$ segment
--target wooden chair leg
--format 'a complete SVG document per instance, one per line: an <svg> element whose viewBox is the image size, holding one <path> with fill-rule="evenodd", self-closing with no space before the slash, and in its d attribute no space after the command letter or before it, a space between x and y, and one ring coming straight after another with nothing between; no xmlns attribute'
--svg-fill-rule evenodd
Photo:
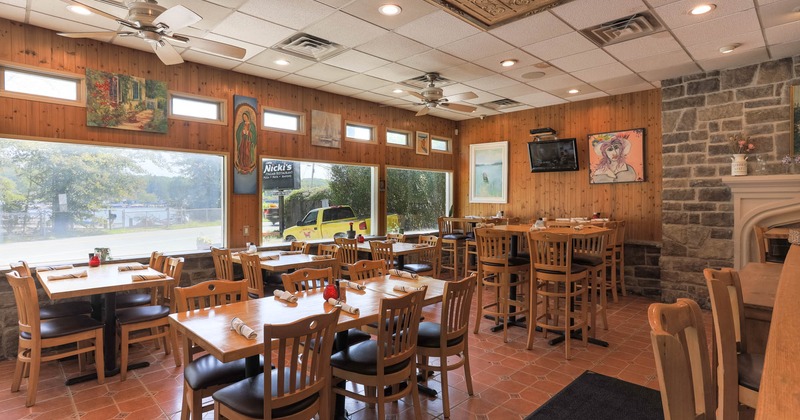
<svg viewBox="0 0 800 420"><path fill-rule="evenodd" d="M180 367L182 363L178 343L177 333L176 329L171 326L166 326L169 328L169 332L168 337L169 337L170 345L172 348L173 355L176 367Z"/></svg>
<svg viewBox="0 0 800 420"><path fill-rule="evenodd" d="M626 285L625 287L624 268L625 264L624 263L624 250L621 250L618 258L619 264L619 281L621 292L623 296L627 296Z"/></svg>
<svg viewBox="0 0 800 420"><path fill-rule="evenodd" d="M122 326L121 331L121 349L120 356L120 380L125 381L127 377L127 373L129 353L129 343L128 343L130 332L127 326Z"/></svg>
<svg viewBox="0 0 800 420"><path fill-rule="evenodd" d="M103 328L97 330L95 338L95 349L94 354L95 362L95 366L97 373L98 380L98 384L104 384L105 380L105 364L103 342Z"/></svg>
<svg viewBox="0 0 800 420"><path fill-rule="evenodd" d="M26 402L26 407L32 407L35 403L41 364L41 348L35 347L31 349L31 354L30 371L28 381L28 386Z"/></svg>
<svg viewBox="0 0 800 420"><path fill-rule="evenodd" d="M22 380L26 370L26 363L20 360L18 355L16 362L13 379L12 378L11 392L18 392L20 388Z"/></svg>
<svg viewBox="0 0 800 420"><path fill-rule="evenodd" d="M472 382L471 377L470 365L469 360L469 346L465 344L463 353L464 361L464 368L465 380L467 387L468 395L472 396L474 394Z"/></svg>
<svg viewBox="0 0 800 420"><path fill-rule="evenodd" d="M478 334L483 311L482 306L483 308L483 284L482 273L479 269L478 274L477 296L476 301L477 305L475 323L473 333Z"/></svg>

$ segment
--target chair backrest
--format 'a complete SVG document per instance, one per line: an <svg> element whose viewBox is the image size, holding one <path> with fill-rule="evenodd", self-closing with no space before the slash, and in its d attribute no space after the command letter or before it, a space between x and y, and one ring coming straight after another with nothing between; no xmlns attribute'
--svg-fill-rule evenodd
<svg viewBox="0 0 800 420"><path fill-rule="evenodd" d="M532 231L528 232L528 237L531 263L537 278L548 278L557 279L551 275L559 276L571 272L572 260L572 235L555 233L545 230L541 231Z"/></svg>
<svg viewBox="0 0 800 420"><path fill-rule="evenodd" d="M12 271L16 271L20 277L33 277L29 266L26 261L17 261L19 262L14 262L8 263Z"/></svg>
<svg viewBox="0 0 800 420"><path fill-rule="evenodd" d="M340 257L340 247L335 244L319 244L317 251L317 255L331 256L336 259L336 263L332 264L333 274L332 272L333 278L339 278L342 263Z"/></svg>
<svg viewBox="0 0 800 420"><path fill-rule="evenodd" d="M378 345L377 370L379 374L384 372L384 367L394 365L415 357L419 320L426 290L422 289L397 298L385 298L381 300L379 308L379 316L377 336L377 343L385 343L384 347ZM382 348L384 353L380 354Z"/></svg>
<svg viewBox="0 0 800 420"><path fill-rule="evenodd" d="M474 274L460 281L446 282L444 288L440 321L441 323L440 347L447 347L447 342L461 336L466 336L469 325L469 320L472 297L476 288L477 280L477 276Z"/></svg>
<svg viewBox="0 0 800 420"><path fill-rule="evenodd" d="M389 269L394 268L394 258L393 245L391 242L375 241L370 241L369 244L370 244L371 254L373 260L382 260L386 262L386 264Z"/></svg>
<svg viewBox="0 0 800 420"><path fill-rule="evenodd" d="M160 296L155 296L153 304L160 304L171 307L171 312L174 312L176 308L174 302L174 288L180 284L183 266L185 261L184 257L166 257L164 265L164 274L176 280L175 283L158 288L154 288L153 290L160 289Z"/></svg>
<svg viewBox="0 0 800 420"><path fill-rule="evenodd" d="M247 292L248 283L244 281L216 280L211 280L187 287L178 287L174 289L177 312L191 311L219 306L246 300L248 299Z"/></svg>
<svg viewBox="0 0 800 420"><path fill-rule="evenodd" d="M362 260L350 265L349 272L352 280L364 280L377 277L384 277L387 273L386 264L384 260Z"/></svg>
<svg viewBox="0 0 800 420"><path fill-rule="evenodd" d="M259 298L264 297L264 287L261 266L260 256L257 254L247 254L241 253L239 255L242 265L243 272L245 280L248 284L248 292L259 297Z"/></svg>
<svg viewBox="0 0 800 420"><path fill-rule="evenodd" d="M417 254L420 262L428 262L433 268L434 276L438 276L441 250L441 243L436 235L423 235L418 237L419 244L425 244L430 246L433 248L425 249Z"/></svg>
<svg viewBox="0 0 800 420"><path fill-rule="evenodd" d="M334 334L339 314L339 308L329 313L311 316L286 324L264 324L264 354L273 356L265 359L274 361L274 369L268 361L264 364L264 413L270 413L275 409L291 405L307 399L316 393L320 394L316 400L320 405L326 402L323 393L328 392L330 376L330 358L333 345ZM272 380L273 372L277 376L275 384ZM321 408L320 412L326 412L325 408ZM274 384L278 389L272 389Z"/></svg>
<svg viewBox="0 0 800 420"><path fill-rule="evenodd" d="M610 230L610 232L606 244L607 248L609 248L609 251L612 251L616 245L617 239L617 235L619 227L619 221L605 221L600 224L600 226ZM624 228L623 230L623 237L624 235ZM610 252L608 255L610 256Z"/></svg>
<svg viewBox="0 0 800 420"><path fill-rule="evenodd" d="M339 247L339 253L341 265L346 265L355 263L358 259L358 243L356 239L340 238L335 238L335 242Z"/></svg>
<svg viewBox="0 0 800 420"><path fill-rule="evenodd" d="M710 297L714 299L713 293L724 290L725 294L719 296L728 298L732 312L731 318L738 350L740 352L747 352L744 325L744 307L741 282L738 272L731 268L724 268L717 270L708 268L703 271L709 291ZM717 284L718 282L721 286L714 289L711 288L712 283ZM712 301L712 310L715 304Z"/></svg>
<svg viewBox="0 0 800 420"><path fill-rule="evenodd" d="M715 404L705 330L700 309L696 302L689 299L679 298L675 304L652 303L647 311L651 330L651 337L659 382L665 419L715 419Z"/></svg>
<svg viewBox="0 0 800 420"><path fill-rule="evenodd" d="M604 263L611 251L607 246L610 231L605 231L588 234L576 235L573 239L573 252L572 250L573 257L578 256L596 257L600 259L600 264Z"/></svg>
<svg viewBox="0 0 800 420"><path fill-rule="evenodd" d="M164 272L164 266L167 257L160 251L152 251L148 265L151 268L160 272Z"/></svg>
<svg viewBox="0 0 800 420"><path fill-rule="evenodd" d="M224 280L233 280L233 265L230 250L225 248L222 249L211 247L211 254L214 264L217 279Z"/></svg>
<svg viewBox="0 0 800 420"><path fill-rule="evenodd" d="M15 297L18 320L19 333L29 333L32 341L37 341L41 339L40 328L40 321L38 297L34 281L31 276L20 276L16 271L6 272L6 277L11 287Z"/></svg>
<svg viewBox="0 0 800 420"><path fill-rule="evenodd" d="M386 235L386 239L389 240L393 240L397 242L405 242L405 234L397 233L387 233Z"/></svg>
<svg viewBox="0 0 800 420"><path fill-rule="evenodd" d="M292 241L290 247L290 251L300 251L304 254L309 254L310 252L311 244L307 242L301 241Z"/></svg>
<svg viewBox="0 0 800 420"><path fill-rule="evenodd" d="M455 226L453 220L455 218L445 217L439 217L437 220L438 224L439 238L443 237L443 235L453 233L455 229Z"/></svg>
<svg viewBox="0 0 800 420"><path fill-rule="evenodd" d="M490 228L480 228L475 230L478 260L478 263L482 265L503 266L508 266L509 258L509 254L511 250L511 232L492 229Z"/></svg>
<svg viewBox="0 0 800 420"><path fill-rule="evenodd" d="M766 261L768 241L765 236L765 233L768 227L756 225L754 227L754 231L756 239L756 243L758 247L758 255L760 263L765 263Z"/></svg>
<svg viewBox="0 0 800 420"><path fill-rule="evenodd" d="M321 288L333 282L333 272L331 267L321 269L305 268L297 270L291 273L283 273L281 276L284 288L287 292L294 293L298 291L306 291Z"/></svg>
<svg viewBox="0 0 800 420"><path fill-rule="evenodd" d="M617 226L614 244L616 249L619 250L624 246L625 235L626 221L622 220L617 221Z"/></svg>

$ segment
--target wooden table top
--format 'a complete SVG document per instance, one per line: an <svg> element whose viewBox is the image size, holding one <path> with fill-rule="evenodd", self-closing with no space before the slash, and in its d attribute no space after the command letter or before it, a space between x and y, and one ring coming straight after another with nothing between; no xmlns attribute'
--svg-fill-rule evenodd
<svg viewBox="0 0 800 420"><path fill-rule="evenodd" d="M768 310L772 310L774 306L776 293L779 281L784 264L772 263L760 263L750 262L739 271L739 275L742 287L742 292L744 304L748 306L753 306Z"/></svg>
<svg viewBox="0 0 800 420"><path fill-rule="evenodd" d="M394 255L398 256L403 255L408 255L418 253L433 247L429 246L414 246L419 244L400 242L396 242L392 244L392 246ZM371 252L369 241L358 244L358 250L364 252Z"/></svg>
<svg viewBox="0 0 800 420"><path fill-rule="evenodd" d="M267 271L280 272L296 269L305 268L315 268L328 266L335 261L335 258L329 258L318 260L314 260L315 254L299 254L281 255L282 251L262 251L257 253L261 257L278 255L279 259L261 260L261 267ZM234 253L231 258L234 263L241 264L241 260L238 253Z"/></svg>
<svg viewBox="0 0 800 420"><path fill-rule="evenodd" d="M103 264L98 267L78 267L67 269L44 271L36 273L38 278L49 298L54 299L96 295L105 293L162 286L175 282L173 278L169 277L162 279L139 281L132 281L132 275L151 274L149 275L161 273L151 268L143 270L119 271L118 267L122 266L133 265L133 263L120 263L116 264ZM77 273L85 270L89 276L80 278L53 280L48 280L49 276Z"/></svg>
<svg viewBox="0 0 800 420"><path fill-rule="evenodd" d="M419 276L415 279L411 279L392 276L388 276L384 279L367 279L364 283L367 289L393 296L402 296L407 293L394 290L395 286L399 285L416 287L427 286L426 294L424 301L426 305L436 303L442 300L445 285L444 281L425 276ZM360 293L349 288L346 293L354 292Z"/></svg>
<svg viewBox="0 0 800 420"><path fill-rule="evenodd" d="M297 292L298 302L290 303L271 297L266 297L209 309L171 314L170 321L178 330L197 343L220 361L227 362L263 353L263 324L268 323L278 324L292 322L305 317L330 311L334 307L322 299L322 289L305 292ZM360 315L355 315L342 311L339 317L337 332L377 321L380 302L383 298L397 296L400 292L389 294L376 290L381 280L375 279L365 291L348 289L346 293L346 303L360 309ZM230 322L234 317L238 317L257 332L257 339L249 340L230 329ZM426 303L440 302L444 281L424 277L423 282L430 282L426 297ZM393 277L382 281L393 282L399 278ZM435 282L441 283L441 287L432 287Z"/></svg>
<svg viewBox="0 0 800 420"><path fill-rule="evenodd" d="M588 224L584 224L582 229L578 230L571 228L561 228L549 227L543 231L560 234L583 235L598 233L607 231L609 229L598 226ZM502 225L496 226L492 229L519 233L527 233L533 225L531 224L519 224L515 225Z"/></svg>
<svg viewBox="0 0 800 420"><path fill-rule="evenodd" d="M765 357L765 362L759 392L758 407L756 411L756 419L765 420L796 418L800 410L800 360L797 356L797 350L800 345L800 278L800 245L792 245L787 255L777 290Z"/></svg>

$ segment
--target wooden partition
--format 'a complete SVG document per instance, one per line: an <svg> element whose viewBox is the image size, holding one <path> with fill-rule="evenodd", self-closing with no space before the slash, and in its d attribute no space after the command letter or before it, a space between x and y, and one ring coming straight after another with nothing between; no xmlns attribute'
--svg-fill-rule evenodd
<svg viewBox="0 0 800 420"><path fill-rule="evenodd" d="M458 165L456 184L456 214L490 216L504 209L506 216L519 217L525 220L538 217L588 217L597 211L604 217L627 220L626 239L661 241L662 208L661 203L662 180L661 99L660 89L552 106L459 122ZM617 184L589 184L589 155L588 134L638 128L646 128L645 145L645 182ZM507 204L469 204L469 145L473 144L509 140L509 191ZM559 138L577 138L580 171L564 172L531 173L527 145L532 140L529 129L548 127L555 129Z"/></svg>

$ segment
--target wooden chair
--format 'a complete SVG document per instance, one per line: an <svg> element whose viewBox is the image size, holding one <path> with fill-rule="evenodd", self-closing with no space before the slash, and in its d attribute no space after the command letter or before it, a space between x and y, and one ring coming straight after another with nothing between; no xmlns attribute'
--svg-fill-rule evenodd
<svg viewBox="0 0 800 420"><path fill-rule="evenodd" d="M264 372L253 378L247 378L213 393L215 417L230 419L271 419L275 418L305 420L319 415L319 419L329 419L331 406L330 361L333 338L340 310L336 309L330 313L307 317L291 323L279 325L264 324L264 354L273 356L275 368L271 369L269 364L264 364Z"/></svg>
<svg viewBox="0 0 800 420"><path fill-rule="evenodd" d="M464 223L460 218L438 217L438 223L441 255L440 260L440 270L452 271L454 280L458 278L460 274L459 261L467 236L464 230L464 226L470 224Z"/></svg>
<svg viewBox="0 0 800 420"><path fill-rule="evenodd" d="M18 347L16 364L12 379L11 392L19 392L23 376L28 375L26 404L29 408L35 404L42 363L94 352L95 357L95 365L99 384L104 384L105 372L103 353L103 323L86 316L59 317L46 321L41 321L36 287L32 277L19 275L15 272L8 272L6 277L14 294L18 319Z"/></svg>
<svg viewBox="0 0 800 420"><path fill-rule="evenodd" d="M392 269L395 268L395 258L393 249L393 245L391 242L375 241L374 240L369 242L370 247L371 251L371 256L372 260L384 260L386 263L388 269Z"/></svg>
<svg viewBox="0 0 800 420"><path fill-rule="evenodd" d="M774 257L769 251L769 240L765 237L766 232L769 228L765 226L755 225L754 227L754 231L756 239L756 243L758 247L758 254L760 263L772 262L777 263L782 263L784 262L782 258Z"/></svg>
<svg viewBox="0 0 800 420"><path fill-rule="evenodd" d="M414 263L408 263L404 265L403 270L416 273L420 275L432 276L438 279L439 275L439 266L440 246L438 237L431 235L419 236L419 243L431 246L432 248L427 249L419 253L418 261Z"/></svg>
<svg viewBox="0 0 800 420"><path fill-rule="evenodd" d="M376 340L369 340L350 347L331 356L333 385L343 380L362 384L366 392L362 395L342 387L333 388L334 393L370 404L377 404L377 419L386 419L384 403L401 399L411 393L416 419L422 419L423 413L419 398L418 387L413 385L416 381L416 356L419 321L424 298L425 290L419 290L397 298L383 298L380 303L378 325L384 327L378 328ZM387 396L383 391L386 386L398 385L405 381L412 385Z"/></svg>
<svg viewBox="0 0 800 420"><path fill-rule="evenodd" d="M423 372L422 377L428 379L427 370L441 371L440 378L442 385L442 400L445 419L450 417L449 389L448 384L448 372L463 366L468 395L473 395L469 358L468 328L471 303L476 286L476 276L472 275L460 281L445 283L440 318L443 323L427 322L421 322L419 326L417 343L418 367ZM438 358L439 363L434 365L427 362L430 357ZM450 356L459 358L456 362L451 364L448 360Z"/></svg>
<svg viewBox="0 0 800 420"><path fill-rule="evenodd" d="M300 251L304 254L308 254L310 253L311 245L310 243L302 241L293 241L290 245L290 251Z"/></svg>
<svg viewBox="0 0 800 420"><path fill-rule="evenodd" d="M159 304L167 306L171 308L171 313L175 313L174 288L180 284L182 271L185 261L184 257L168 257L165 262L164 267L164 274L175 279L176 280L174 285L162 286L160 294L153 293L152 298L153 296L152 304Z"/></svg>
<svg viewBox="0 0 800 420"><path fill-rule="evenodd" d="M386 239L389 240L393 240L397 242L405 242L405 234L399 233L387 233L386 235Z"/></svg>
<svg viewBox="0 0 800 420"><path fill-rule="evenodd" d="M349 266L350 276L352 280L361 281L371 278L380 277L384 277L387 273L386 262L383 260L361 260Z"/></svg>
<svg viewBox="0 0 800 420"><path fill-rule="evenodd" d="M608 247L609 239L613 235L613 231L608 231L585 235L575 236L573 240L573 254L572 263L580 265L588 268L590 291L589 289L591 333L594 337L594 331L597 327L596 319L598 312L603 322L604 329L608 330L607 308L608 304L607 295L607 263L613 250Z"/></svg>
<svg viewBox="0 0 800 420"><path fill-rule="evenodd" d="M535 327L540 327L546 335L548 331L562 331L565 335L565 358L570 359L570 335L572 331L581 330L584 345L588 345L588 271L586 267L573 264L573 237L568 234L558 234L545 231L529 231L528 236L532 267L531 286L534 302L540 297L543 302L544 314L540 317L537 313L539 304L532 304L531 319L536 322L529 322L528 350L532 348ZM576 300L580 298L580 313L574 309ZM559 324L559 311L563 311L563 325Z"/></svg>
<svg viewBox="0 0 800 420"><path fill-rule="evenodd" d="M234 280L233 265L230 249L223 249L212 247L211 252L216 274L216 279L223 280Z"/></svg>
<svg viewBox="0 0 800 420"><path fill-rule="evenodd" d="M228 385L245 379L245 358L226 363L221 362L211 355L207 354L195 359L196 354L203 351L202 347L195 344L189 337L183 335L183 357L186 362L184 370L183 397L181 419L186 420L191 417L196 420L201 419L203 411L209 411L213 408L213 404L202 405L203 398L209 397L216 391ZM241 301L248 299L247 282L241 281L217 280L211 280L188 287L179 287L174 290L177 311L182 312L206 309Z"/></svg>
<svg viewBox="0 0 800 420"><path fill-rule="evenodd" d="M624 251L625 221L618 221L614 222L606 222L603 226L614 230L614 241L608 245L612 248L610 264L611 274L611 279L609 287L611 287L613 302L618 303L618 297L617 286L619 285L622 296L627 296L626 288L624 278Z"/></svg>
<svg viewBox="0 0 800 420"><path fill-rule="evenodd" d="M153 302L153 291L151 290L120 294L117 294L115 303L117 309L155 304ZM148 266L153 269L160 272L164 272L165 264L167 258L161 251L152 251L148 265Z"/></svg>
<svg viewBox="0 0 800 420"><path fill-rule="evenodd" d="M331 256L337 261L331 265L333 278L341 278L340 273L342 264L339 257L339 246L334 244L319 244L317 251L317 255Z"/></svg>
<svg viewBox="0 0 800 420"><path fill-rule="evenodd" d="M501 318L503 323L503 341L507 343L508 318L514 316L523 315L531 319L531 307L528 292L525 287L529 281L530 261L510 256L512 232L496 230L489 228L480 228L475 230L477 238L478 258L478 272L477 276L479 283L477 298L478 309L476 313L474 333L478 333L482 317L486 315L495 317L497 323ZM484 304L483 287L495 288L496 299L493 303ZM512 288L516 289L516 297L512 297Z"/></svg>
<svg viewBox="0 0 800 420"><path fill-rule="evenodd" d="M260 256L257 254L247 254L241 253L239 255L245 280L248 284L248 294L250 299L264 298L264 282L262 274Z"/></svg>
<svg viewBox="0 0 800 420"><path fill-rule="evenodd" d="M716 377L719 414L724 418L738 418L738 403L756 409L760 384L764 361L764 354L748 354L744 334L744 307L740 279L737 271L729 268L717 270L707 268L703 271L709 291L714 327L714 361L712 369L716 371Z"/></svg>
<svg viewBox="0 0 800 420"><path fill-rule="evenodd" d="M340 276L344 278L349 278L350 275L349 270L349 265L358 261L358 243L356 239L338 238L334 238L335 242L339 247Z"/></svg>
<svg viewBox="0 0 800 420"><path fill-rule="evenodd" d="M87 301L81 300L57 303L53 303L39 308L40 320L47 320L57 318L81 315L91 315L93 310L91 304ZM19 277L33 277L28 264L24 261L8 263L12 271L16 271Z"/></svg>
<svg viewBox="0 0 800 420"><path fill-rule="evenodd" d="M665 304L659 303L651 304L648 310L648 317L651 328L651 338L655 359L664 414L665 419L683 419L712 420L718 418L715 414L715 403L705 330L700 309L696 302L689 299L679 298L675 304Z"/></svg>

